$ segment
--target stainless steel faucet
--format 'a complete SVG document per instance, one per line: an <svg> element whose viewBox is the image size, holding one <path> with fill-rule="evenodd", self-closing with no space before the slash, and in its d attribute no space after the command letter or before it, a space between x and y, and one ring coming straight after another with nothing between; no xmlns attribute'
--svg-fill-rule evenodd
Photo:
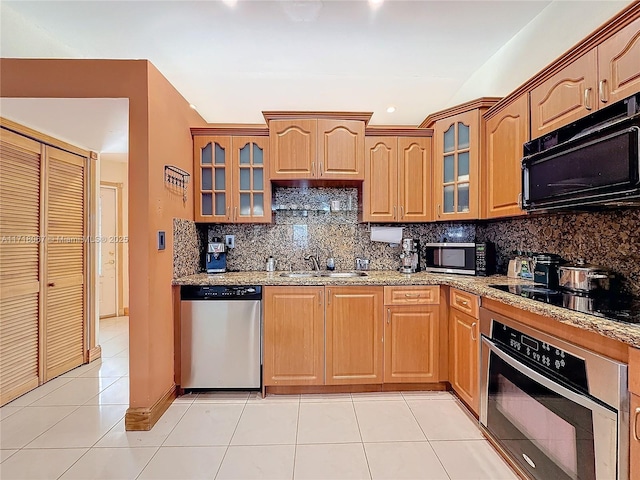
<svg viewBox="0 0 640 480"><path fill-rule="evenodd" d="M303 258L308 261L311 260L312 262L312 270L316 270L319 271L320 269L319 264L317 259L317 255L310 255L306 257Z"/></svg>

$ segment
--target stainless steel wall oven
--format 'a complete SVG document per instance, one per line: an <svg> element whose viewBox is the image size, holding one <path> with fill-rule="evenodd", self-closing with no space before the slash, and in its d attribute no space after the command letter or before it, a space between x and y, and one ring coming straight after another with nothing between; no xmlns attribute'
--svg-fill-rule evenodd
<svg viewBox="0 0 640 480"><path fill-rule="evenodd" d="M481 346L480 421L489 434L524 473L535 479L608 480L628 480L629 422L629 404L626 365L593 353L481 307L480 317L482 333Z"/></svg>

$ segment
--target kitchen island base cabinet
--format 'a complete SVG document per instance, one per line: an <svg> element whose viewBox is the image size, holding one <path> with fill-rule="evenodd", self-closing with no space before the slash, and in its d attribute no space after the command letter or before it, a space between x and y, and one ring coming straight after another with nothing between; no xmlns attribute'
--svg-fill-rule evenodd
<svg viewBox="0 0 640 480"><path fill-rule="evenodd" d="M425 383L438 381L438 355L439 305L429 305L425 306L392 306L386 307L386 314L384 338L384 372L383 379L384 383L401 383L406 382Z"/></svg>
<svg viewBox="0 0 640 480"><path fill-rule="evenodd" d="M630 480L640 480L640 395L631 394L630 397L630 404L631 432L630 443Z"/></svg>
<svg viewBox="0 0 640 480"><path fill-rule="evenodd" d="M383 354L383 287L331 287L326 289L326 385L347 384L382 384Z"/></svg>
<svg viewBox="0 0 640 480"><path fill-rule="evenodd" d="M324 287L274 287L266 286L264 290L263 306L264 312L263 382L265 386L286 385L324 385Z"/></svg>

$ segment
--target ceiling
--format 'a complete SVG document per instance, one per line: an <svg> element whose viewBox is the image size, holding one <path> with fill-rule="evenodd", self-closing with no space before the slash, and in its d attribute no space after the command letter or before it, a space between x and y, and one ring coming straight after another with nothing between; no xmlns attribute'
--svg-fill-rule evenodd
<svg viewBox="0 0 640 480"><path fill-rule="evenodd" d="M292 0L270 1L232 0L185 1L0 1L0 53L2 57L32 58L126 58L149 59L209 123L263 123L262 110L310 110L373 111L372 124L419 124L428 114L479 96L504 96L626 6L631 1L390 1L368 1ZM101 152L124 148L107 139L79 139L81 145ZM46 133L54 134L68 110L60 104L41 104L41 108L57 108ZM17 99L10 105L4 101L0 105L3 116L20 114L23 109ZM23 122L31 115L45 123L35 103L24 105ZM94 126L106 135L111 127L98 121ZM396 107L395 113L386 113L389 106ZM95 102L86 108L100 108ZM74 125L68 129L73 137Z"/></svg>

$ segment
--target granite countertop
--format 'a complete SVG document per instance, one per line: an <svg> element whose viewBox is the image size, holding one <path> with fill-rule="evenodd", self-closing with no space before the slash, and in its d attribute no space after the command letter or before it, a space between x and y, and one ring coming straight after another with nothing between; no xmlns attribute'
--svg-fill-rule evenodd
<svg viewBox="0 0 640 480"><path fill-rule="evenodd" d="M530 312L552 318L560 322L595 332L638 348L640 348L640 324L628 324L566 309L530 299L489 287L496 284L506 285L526 283L520 279L510 279L502 275L483 277L439 274L423 272L411 274L402 274L396 271L368 271L366 277L344 278L311 277L299 278L280 277L281 271L272 272L253 271L249 272L231 272L209 275L204 273L173 279L173 285L273 285L292 286L337 285L341 286L354 285L446 285L507 304Z"/></svg>

